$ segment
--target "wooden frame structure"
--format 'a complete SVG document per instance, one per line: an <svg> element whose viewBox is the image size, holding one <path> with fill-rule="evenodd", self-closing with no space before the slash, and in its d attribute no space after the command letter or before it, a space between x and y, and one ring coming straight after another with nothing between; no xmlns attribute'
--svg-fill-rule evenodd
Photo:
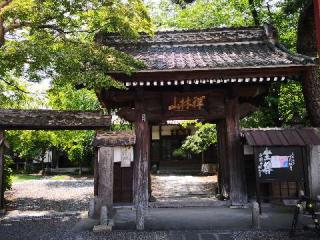
<svg viewBox="0 0 320 240"><path fill-rule="evenodd" d="M4 169L4 151L2 142L4 141L5 135L5 130L79 130L108 129L111 124L111 116L105 115L98 111L68 111L46 110L23 110L5 109L1 109L0 112L0 179L0 209L4 209L4 177L3 173Z"/></svg>
<svg viewBox="0 0 320 240"><path fill-rule="evenodd" d="M247 203L247 196L240 140L239 120L255 110L267 92L271 83L306 79L317 76L311 74L317 67L315 60L306 56L290 54L277 40L273 26L267 26L261 27L237 28L222 28L202 30L157 32L153 37L142 35L138 41L126 40L117 35L98 34L96 40L100 43L128 53L145 63L145 68L136 72L129 76L119 72L109 73L116 79L122 82L127 90L109 89L100 89L98 96L101 103L108 108L119 109L118 115L135 125L136 144L133 183L134 195L134 201L137 211L137 229L144 229L144 209L148 207L148 190L150 154L150 126L169 120L178 120L197 119L218 124L219 164L219 183L221 193L230 198L232 205L241 205Z"/></svg>

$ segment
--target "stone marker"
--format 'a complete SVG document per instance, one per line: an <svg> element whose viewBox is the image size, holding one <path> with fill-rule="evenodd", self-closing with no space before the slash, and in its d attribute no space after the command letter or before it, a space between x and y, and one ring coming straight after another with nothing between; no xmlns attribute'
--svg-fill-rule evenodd
<svg viewBox="0 0 320 240"><path fill-rule="evenodd" d="M111 232L114 224L113 218L108 221L108 210L107 206L103 206L101 207L100 218L100 224L95 226L94 225L93 232L97 233L102 232Z"/></svg>
<svg viewBox="0 0 320 240"><path fill-rule="evenodd" d="M112 226L108 225L96 225L98 226L94 226L93 231L95 233L107 232L111 232L112 230Z"/></svg>
<svg viewBox="0 0 320 240"><path fill-rule="evenodd" d="M260 210L259 204L256 201L252 203L252 227L255 229L260 229L261 227Z"/></svg>
<svg viewBox="0 0 320 240"><path fill-rule="evenodd" d="M108 210L106 206L102 206L101 208L100 219L100 225L107 225L108 223Z"/></svg>
<svg viewBox="0 0 320 240"><path fill-rule="evenodd" d="M88 216L90 218L94 218L95 212L95 199L91 199L89 203L89 207Z"/></svg>

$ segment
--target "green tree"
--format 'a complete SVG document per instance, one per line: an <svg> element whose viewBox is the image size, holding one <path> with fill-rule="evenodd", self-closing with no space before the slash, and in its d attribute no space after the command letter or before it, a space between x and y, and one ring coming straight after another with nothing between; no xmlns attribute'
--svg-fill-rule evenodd
<svg viewBox="0 0 320 240"><path fill-rule="evenodd" d="M151 32L150 20L142 0L119 1L115 0L85 0L1 0L0 7L0 80L18 88L17 82L10 81L12 76L16 79L24 78L29 81L39 81L44 78L50 78L53 84L63 85L69 83L88 88L108 87L113 86L120 87L122 86L107 74L111 71L121 71L129 73L143 65L128 55L97 43L95 41L96 34L100 32L109 33L118 33L127 38L137 38L140 31Z"/></svg>
<svg viewBox="0 0 320 240"><path fill-rule="evenodd" d="M187 5L183 8L178 5L174 4L169 0L162 0L159 5L160 9L157 11L151 11L155 23L158 27L163 28L192 29L199 29L226 26L240 26L251 25L254 23L251 15L250 9L248 7L247 1L243 0L198 0L191 4ZM151 9L155 4L149 3Z"/></svg>
<svg viewBox="0 0 320 240"><path fill-rule="evenodd" d="M52 88L48 94L49 104L40 104L48 108L75 110L92 110L101 109L93 90L85 90L111 86L118 87L123 87L107 74L111 71L121 71L129 74L134 70L144 65L137 61L128 55L97 43L95 39L98 33L117 33L126 38L137 38L141 31L151 33L151 24L144 5L141 0L120 1L116 0L92 0L88 1L80 0L0 0L0 107L5 108L27 108L40 106L39 101L26 89L27 81L38 82L45 78L51 80ZM60 132L38 131L8 131L7 136L16 155L23 158L32 159L40 157L51 147L58 147L64 149L72 160L81 162L88 155L93 136L93 131L68 131ZM76 90L75 86L87 89Z"/></svg>
<svg viewBox="0 0 320 240"><path fill-rule="evenodd" d="M203 123L195 121L186 121L180 125L184 126L182 127L187 127L191 125L194 125L196 130L195 133L187 137L182 146L183 151L189 151L197 154L202 153L208 149L211 146L216 143L217 139L217 136L215 124Z"/></svg>
<svg viewBox="0 0 320 240"><path fill-rule="evenodd" d="M12 179L11 177L13 172L11 166L12 168L13 161L11 157L7 155L5 155L4 158L4 190L10 190L12 186Z"/></svg>
<svg viewBox="0 0 320 240"><path fill-rule="evenodd" d="M10 143L10 146L16 157L18 157L26 160L27 164L27 171L33 171L29 167L33 161L38 161L39 163L43 163L43 159L46 151L52 147L52 136L50 132L46 131L36 131L26 130L24 131L7 131L6 137Z"/></svg>
<svg viewBox="0 0 320 240"><path fill-rule="evenodd" d="M89 90L84 88L77 90L70 84L67 84L63 86L55 86L48 91L48 103L50 107L54 109L65 110L101 110L101 107L93 90ZM51 141L53 146L58 149L63 149L67 154L69 159L74 162L78 163L80 170L83 163L92 159L93 153L93 149L92 142L94 137L95 131L56 131L52 133L52 137Z"/></svg>

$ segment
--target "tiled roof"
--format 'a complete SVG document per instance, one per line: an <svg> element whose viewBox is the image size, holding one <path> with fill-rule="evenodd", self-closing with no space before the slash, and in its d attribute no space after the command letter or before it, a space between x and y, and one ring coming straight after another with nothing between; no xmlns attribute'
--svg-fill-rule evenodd
<svg viewBox="0 0 320 240"><path fill-rule="evenodd" d="M146 65L146 70L177 70L208 69L256 67L288 66L297 65L316 64L312 59L304 56L291 54L279 44L276 41L274 32L270 31L270 27L250 27L246 28L222 28L202 30L184 31L176 31L158 32L152 37L143 34L140 39L136 41L124 40L116 35L105 35L101 34L97 35L97 41L103 44L114 47L119 50L132 54L135 58L143 61Z"/></svg>
<svg viewBox="0 0 320 240"><path fill-rule="evenodd" d="M288 129L278 128L266 128L264 129L242 129L242 134L245 139L247 144L251 146L297 146L316 145L320 145L320 137L317 129L311 128L292 128Z"/></svg>
<svg viewBox="0 0 320 240"><path fill-rule="evenodd" d="M0 129L4 129L8 130L13 129L19 129L38 130L42 129L47 130L69 130L67 129L74 130L105 129L111 125L111 116L105 115L99 111L69 111L47 110L27 110L5 109L0 109Z"/></svg>

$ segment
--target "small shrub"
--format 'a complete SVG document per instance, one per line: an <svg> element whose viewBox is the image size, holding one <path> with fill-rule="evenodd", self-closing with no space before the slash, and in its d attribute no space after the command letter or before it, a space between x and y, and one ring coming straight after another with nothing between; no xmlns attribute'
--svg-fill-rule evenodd
<svg viewBox="0 0 320 240"><path fill-rule="evenodd" d="M13 161L11 157L7 155L5 155L4 160L4 189L6 190L10 190L12 186L12 174L13 172L11 166L13 165Z"/></svg>
<svg viewBox="0 0 320 240"><path fill-rule="evenodd" d="M173 157L179 160L185 159L187 156L186 152L182 149L180 148L178 148L174 150L172 154Z"/></svg>

